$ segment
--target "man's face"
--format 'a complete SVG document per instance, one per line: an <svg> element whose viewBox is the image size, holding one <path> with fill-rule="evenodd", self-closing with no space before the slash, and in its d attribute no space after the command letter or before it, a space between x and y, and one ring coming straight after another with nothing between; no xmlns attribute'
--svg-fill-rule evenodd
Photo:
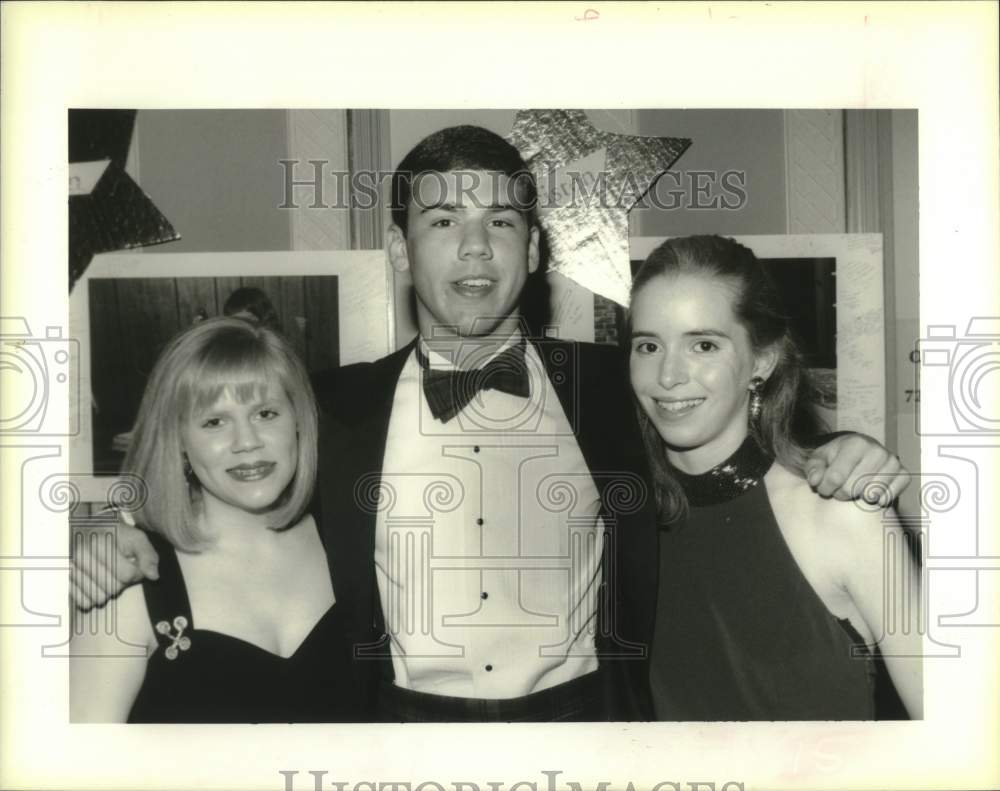
<svg viewBox="0 0 1000 791"><path fill-rule="evenodd" d="M408 231L405 237L395 225L390 231L390 258L397 271L410 270L416 294L418 327L424 339L435 337L435 328L456 328L459 336L484 338L509 333L527 277L539 267L538 232L516 208L518 202L513 192L514 182L504 174L482 171L454 171L423 174L414 185L408 210Z"/></svg>

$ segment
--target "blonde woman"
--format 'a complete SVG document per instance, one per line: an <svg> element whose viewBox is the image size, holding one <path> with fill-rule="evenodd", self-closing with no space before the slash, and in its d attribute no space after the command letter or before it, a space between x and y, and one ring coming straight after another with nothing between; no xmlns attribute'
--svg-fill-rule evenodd
<svg viewBox="0 0 1000 791"><path fill-rule="evenodd" d="M307 514L316 475L317 412L307 372L286 341L272 330L238 318L214 318L201 321L174 339L158 361L146 387L124 471L145 479L150 497L132 516L146 529L159 555L159 578L125 589L117 599L117 634L74 629L74 657L71 663L71 701L73 721L142 722L242 722L364 720L363 693L334 594L327 559L313 516ZM146 658L121 656L120 640L146 647Z"/></svg>

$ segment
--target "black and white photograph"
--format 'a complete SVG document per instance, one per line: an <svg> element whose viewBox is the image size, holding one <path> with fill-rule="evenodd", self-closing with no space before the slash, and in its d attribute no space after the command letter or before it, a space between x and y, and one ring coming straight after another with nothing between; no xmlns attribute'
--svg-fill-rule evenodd
<svg viewBox="0 0 1000 791"><path fill-rule="evenodd" d="M749 101L710 78L703 102L679 85L615 94L610 62L593 95L485 87L473 100L429 83L400 103L322 82L288 63L225 99L190 82L191 93L77 90L58 94L58 162L70 181L51 217L64 246L46 244L46 299L64 304L64 318L29 319L36 342L4 318L4 345L38 359L36 383L48 375L45 341L67 339L61 386L69 431L35 447L19 438L5 453L19 468L20 531L5 531L5 556L45 558L8 566L21 604L1 624L60 627L1 631L37 640L10 668L39 664L57 696L34 714L81 759L80 788L106 785L113 756L126 757L131 779L163 745L186 757L179 787L366 788L389 784L428 788L672 788L831 787L911 787L917 780L943 725L942 697L958 675L971 684L997 630L989 608L989 561L987 461L997 327L988 310L930 313L939 253L940 162L940 106L904 89L867 102L835 89L813 102L798 82ZM591 44L654 10L625 4L596 8L543 6L542 19L563 18ZM692 4L735 32L759 6ZM19 761L15 787L56 775ZM974 740L968 743L970 777L988 776ZM793 62L812 25L800 20L787 57ZM276 9L248 6L247 31ZM945 397L952 405L928 420L927 400ZM314 64L316 54L284 40L284 50ZM829 89L839 84L821 64L808 64Z"/></svg>
<svg viewBox="0 0 1000 791"><path fill-rule="evenodd" d="M922 716L922 687L916 623L885 629L918 611L920 533L906 532L895 510L905 470L886 445L886 358L885 275L883 234L845 233L857 202L916 208L916 197L872 178L848 188L847 167L868 168L868 144L890 161L914 169L917 113L904 111L588 111L553 109L446 111L69 111L68 129L101 149L100 131L134 117L128 157L147 195L180 236L124 261L105 251L99 263L116 277L96 277L78 254L76 290L87 286L93 472L141 479L146 502L129 509L116 538L162 574L107 602L120 582L87 579L88 570L130 563L100 556L81 528L73 587L82 610L78 650L98 655L71 659L71 699L83 718L195 722L336 721L345 716L370 722L864 720ZM399 318L384 311L386 291L352 295L372 321L342 331L389 338L393 324L418 327L374 359L341 361L338 277L260 277L257 248L286 246L288 267L321 223L349 238L366 224L387 243L361 261L382 283L399 274ZM310 654L316 633L335 614L342 627L325 649L351 655L348 689L372 689L348 712L331 673L294 672L305 691L286 691L279 681ZM603 301L622 315L618 337L564 337L547 276L574 281L598 324ZM744 169L708 138L693 174L682 165L701 128L755 128L759 150ZM101 642L113 648L147 642L146 672L125 710ZM220 637L278 664L249 670L286 705L248 698ZM255 173L252 159L270 144L273 166L213 212L209 184ZM644 228L684 224L678 213L713 211L716 233L645 238ZM258 546L250 566L239 526L228 551L224 524L233 521L288 538L289 548ZM386 166L363 171L351 133L367 129L370 153L403 151ZM300 460L282 470L284 438L264 432L287 409ZM304 428L302 378L312 380L327 434ZM123 273L207 273L224 254L230 277L125 277ZM117 632L94 636L87 627L105 607L117 608ZM792 216L800 234L727 237L738 226L768 232ZM296 595L258 591L265 579L303 578ZM766 156L790 169L784 181L760 178ZM348 154L346 172L314 157L316 148ZM892 228L911 247L916 216ZM318 455L321 473L300 482L301 465ZM618 285L623 259L631 286L623 298ZM275 274L282 272L282 253L267 255ZM294 376L285 356L298 360L307 376ZM85 200L101 202L101 180ZM255 194L274 206L247 207Z"/></svg>

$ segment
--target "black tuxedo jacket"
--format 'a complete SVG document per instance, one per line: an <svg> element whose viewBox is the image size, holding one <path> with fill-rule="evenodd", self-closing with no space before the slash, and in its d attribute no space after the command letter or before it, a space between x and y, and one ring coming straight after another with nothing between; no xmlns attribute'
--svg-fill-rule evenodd
<svg viewBox="0 0 1000 791"><path fill-rule="evenodd" d="M605 533L602 589L600 594L596 641L611 719L653 719L648 686L648 661L654 620L658 562L654 498L621 353L613 347L544 339L531 342L536 346L601 496ZM336 598L350 614L358 661L371 659L382 677L392 678L392 667L376 583L374 562L376 503L396 382L415 342L376 362L347 366L318 377L314 383L322 414L319 477L317 483L317 515L327 552Z"/></svg>

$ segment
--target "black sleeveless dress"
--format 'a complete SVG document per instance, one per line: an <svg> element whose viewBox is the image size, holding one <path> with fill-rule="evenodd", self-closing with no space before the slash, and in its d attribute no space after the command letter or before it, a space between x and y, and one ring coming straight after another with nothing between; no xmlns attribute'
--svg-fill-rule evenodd
<svg viewBox="0 0 1000 791"><path fill-rule="evenodd" d="M159 555L160 580L142 583L146 606L160 646L148 660L145 678L127 721L134 723L241 723L365 721L370 719L370 687L359 674L362 668L352 660L353 650L343 625L343 607L335 603L317 623L292 656L284 658L238 638L213 631L198 629L193 619L183 576L174 547L156 533L147 533Z"/></svg>
<svg viewBox="0 0 1000 791"><path fill-rule="evenodd" d="M750 437L730 459L703 475L691 476L676 472L691 506L687 519L661 532L659 591L651 664L651 683L657 720L730 721L791 720L865 720L874 718L874 665L868 648L849 622L832 615L801 572L778 527L762 479L772 462Z"/></svg>

